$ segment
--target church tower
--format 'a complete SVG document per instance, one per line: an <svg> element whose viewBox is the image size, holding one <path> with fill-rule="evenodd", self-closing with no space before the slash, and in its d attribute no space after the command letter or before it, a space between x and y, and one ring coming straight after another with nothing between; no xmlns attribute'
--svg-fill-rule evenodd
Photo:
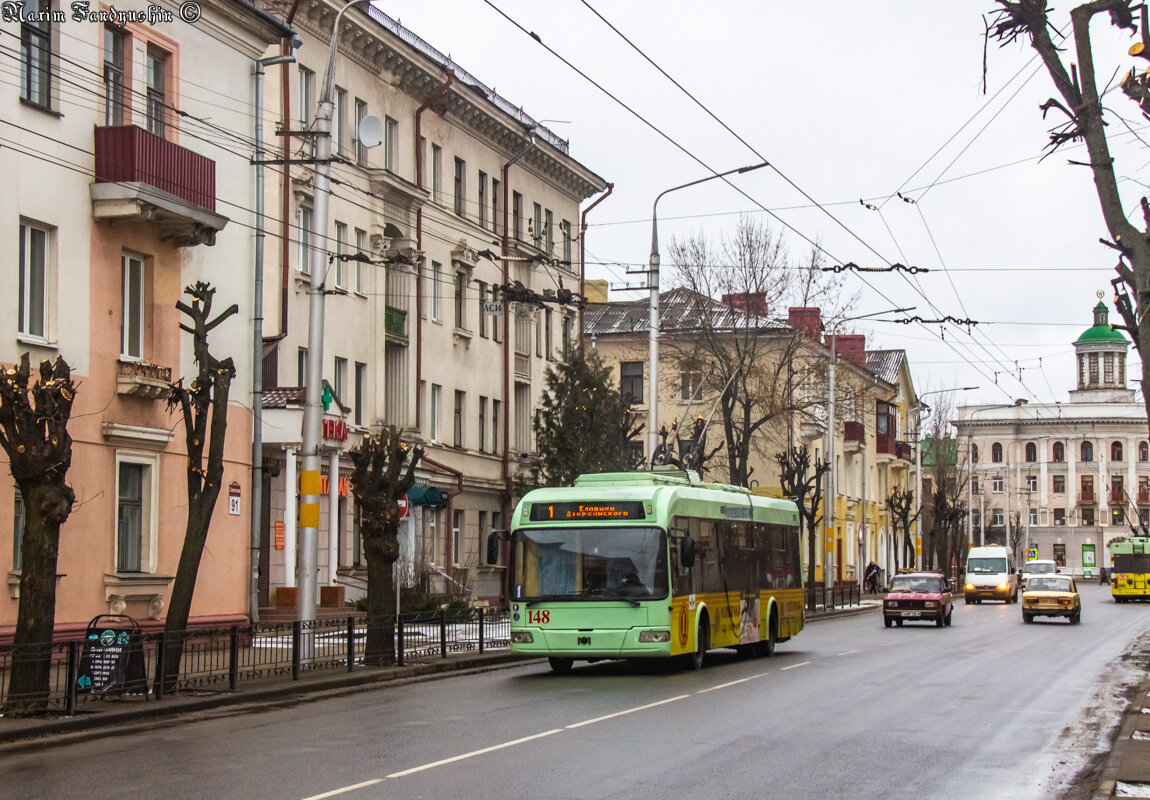
<svg viewBox="0 0 1150 800"><path fill-rule="evenodd" d="M1108 321L1108 309L1104 302L1100 301L1093 309L1093 325L1082 333L1074 343L1077 362L1077 389L1070 392L1071 403L1088 402L1134 402L1135 392L1127 387L1126 368L1127 351L1130 343L1122 333L1112 329Z"/></svg>

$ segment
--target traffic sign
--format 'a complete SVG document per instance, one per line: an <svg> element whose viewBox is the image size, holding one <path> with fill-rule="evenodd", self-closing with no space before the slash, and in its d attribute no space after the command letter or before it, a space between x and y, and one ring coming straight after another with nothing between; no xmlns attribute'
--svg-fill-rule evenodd
<svg viewBox="0 0 1150 800"><path fill-rule="evenodd" d="M399 515L399 519L402 520L407 519L409 515L409 504L406 495L398 499Z"/></svg>

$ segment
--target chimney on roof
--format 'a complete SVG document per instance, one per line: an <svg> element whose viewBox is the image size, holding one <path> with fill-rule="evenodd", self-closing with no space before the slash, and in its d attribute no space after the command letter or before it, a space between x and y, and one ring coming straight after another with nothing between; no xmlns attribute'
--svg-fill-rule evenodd
<svg viewBox="0 0 1150 800"><path fill-rule="evenodd" d="M721 302L737 310L750 314L760 316L766 316L767 310L765 292L743 292L722 295Z"/></svg>
<svg viewBox="0 0 1150 800"><path fill-rule="evenodd" d="M851 334L849 335L839 335L835 337L835 349L840 356L862 367L866 368L865 334Z"/></svg>
<svg viewBox="0 0 1150 800"><path fill-rule="evenodd" d="M820 339L822 330L821 313L819 307L790 307L788 311L788 322L789 326L816 340Z"/></svg>

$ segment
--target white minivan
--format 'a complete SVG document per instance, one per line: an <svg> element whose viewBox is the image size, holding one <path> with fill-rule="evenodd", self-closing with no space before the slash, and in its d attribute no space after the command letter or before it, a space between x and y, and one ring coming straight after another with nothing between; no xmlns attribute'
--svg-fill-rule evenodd
<svg viewBox="0 0 1150 800"><path fill-rule="evenodd" d="M994 599L1009 603L1016 603L1018 599L1018 572L1013 553L1005 546L982 546L969 549L965 577L964 597L966 603L980 603L984 599Z"/></svg>

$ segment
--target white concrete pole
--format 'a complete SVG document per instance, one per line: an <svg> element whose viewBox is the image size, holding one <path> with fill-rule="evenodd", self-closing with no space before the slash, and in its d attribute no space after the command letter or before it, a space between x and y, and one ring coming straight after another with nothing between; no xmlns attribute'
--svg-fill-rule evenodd
<svg viewBox="0 0 1150 800"><path fill-rule="evenodd" d="M284 495L285 499L284 518L285 535L284 540L284 586L290 588L297 587L297 464L296 453L294 449L288 448L285 454L284 478L285 482Z"/></svg>

